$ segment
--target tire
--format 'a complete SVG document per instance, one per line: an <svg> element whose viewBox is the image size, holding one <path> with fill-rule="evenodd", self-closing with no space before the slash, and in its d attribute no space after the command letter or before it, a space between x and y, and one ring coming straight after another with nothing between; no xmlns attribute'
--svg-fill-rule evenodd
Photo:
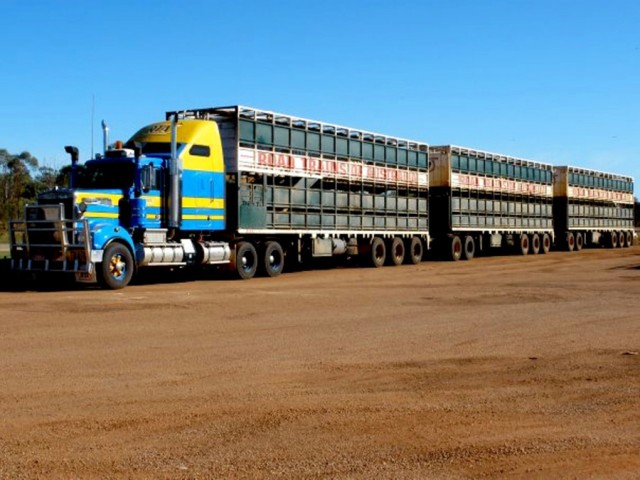
<svg viewBox="0 0 640 480"><path fill-rule="evenodd" d="M383 266L386 258L386 249L385 244L382 238L378 237L374 237L371 243L371 247L369 260L370 266L378 268Z"/></svg>
<svg viewBox="0 0 640 480"><path fill-rule="evenodd" d="M283 272L285 260L284 252L280 244L276 241L269 241L264 244L261 268L262 272L267 276L272 277L278 276Z"/></svg>
<svg viewBox="0 0 640 480"><path fill-rule="evenodd" d="M624 248L625 246L625 241L626 237L625 232L621 231L618 234L618 244L620 248Z"/></svg>
<svg viewBox="0 0 640 480"><path fill-rule="evenodd" d="M566 237L565 244L566 250L570 252L574 250L575 244L575 238L573 232L567 232Z"/></svg>
<svg viewBox="0 0 640 480"><path fill-rule="evenodd" d="M581 251L584 245L584 237L582 233L579 232L575 234L575 250L577 251Z"/></svg>
<svg viewBox="0 0 640 480"><path fill-rule="evenodd" d="M256 249L250 242L243 241L236 244L235 265L235 272L240 279L250 279L254 277L256 273L258 265L258 257Z"/></svg>
<svg viewBox="0 0 640 480"><path fill-rule="evenodd" d="M458 261L461 259L463 247L460 237L456 235L451 238L450 240L449 259L453 261Z"/></svg>
<svg viewBox="0 0 640 480"><path fill-rule="evenodd" d="M464 238L463 259L466 260L471 260L474 258L475 254L475 242L472 236L467 236Z"/></svg>
<svg viewBox="0 0 640 480"><path fill-rule="evenodd" d="M541 248L541 253L544 254L548 254L551 248L551 238L549 234L545 233L542 237Z"/></svg>
<svg viewBox="0 0 640 480"><path fill-rule="evenodd" d="M422 260L424 252L422 241L417 237L413 237L406 242L405 263L415 264L419 264Z"/></svg>
<svg viewBox="0 0 640 480"><path fill-rule="evenodd" d="M97 268L98 281L103 287L115 290L125 288L130 282L134 272L134 264L133 257L129 249L124 245L120 243L112 243L104 250L103 260Z"/></svg>
<svg viewBox="0 0 640 480"><path fill-rule="evenodd" d="M625 235L625 247L631 247L633 243L633 235L632 233L628 231Z"/></svg>
<svg viewBox="0 0 640 480"><path fill-rule="evenodd" d="M610 248L617 248L618 244L618 236L616 232L609 232L609 239L608 243Z"/></svg>
<svg viewBox="0 0 640 480"><path fill-rule="evenodd" d="M534 233L531 238L530 245L530 249L532 254L536 255L540 253L541 247L541 242L540 237L539 235Z"/></svg>
<svg viewBox="0 0 640 480"><path fill-rule="evenodd" d="M529 238L527 234L520 234L519 239L519 251L521 255L527 255L529 251L530 245L530 243Z"/></svg>
<svg viewBox="0 0 640 480"><path fill-rule="evenodd" d="M404 262L405 258L405 246L403 240L399 237L394 237L389 244L387 254L387 261L388 265L396 266L400 265Z"/></svg>

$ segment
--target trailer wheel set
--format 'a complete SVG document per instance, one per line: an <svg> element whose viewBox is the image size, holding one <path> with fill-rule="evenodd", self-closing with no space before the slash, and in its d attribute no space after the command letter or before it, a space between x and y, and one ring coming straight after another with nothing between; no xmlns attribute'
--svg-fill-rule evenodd
<svg viewBox="0 0 640 480"><path fill-rule="evenodd" d="M442 244L434 250L438 256L452 261L465 260L470 260L478 255L478 244L482 242L480 236L468 235L450 235L445 249ZM538 254L547 254L551 250L552 242L551 237L548 233L534 234L521 233L513 235L511 241L514 249L519 255ZM602 236L605 240L593 245L598 245L610 248L627 248L633 245L633 235L631 231L608 232ZM557 247L562 250L569 251L579 251L587 247L587 232L567 232L566 238Z"/></svg>
<svg viewBox="0 0 640 480"><path fill-rule="evenodd" d="M627 248L633 246L633 233L630 231L597 232L597 241L591 241L587 240L594 235L592 232L567 232L564 240L560 246L566 251L579 251L589 246L603 246L607 248Z"/></svg>
<svg viewBox="0 0 640 480"><path fill-rule="evenodd" d="M285 266L289 263L286 259L290 258L292 266L298 264L294 259L297 253L292 241L288 239L270 239L265 241L259 238L245 238L236 244L228 268L230 273L240 279L250 279L257 275L269 277L279 276L285 270ZM360 263L376 268L385 266L414 265L420 263L423 259L425 248L422 240L415 236L407 238L396 237L386 238L376 236L370 239L361 239L358 245L358 253L344 256L354 258ZM116 266L120 265L120 256L113 262Z"/></svg>

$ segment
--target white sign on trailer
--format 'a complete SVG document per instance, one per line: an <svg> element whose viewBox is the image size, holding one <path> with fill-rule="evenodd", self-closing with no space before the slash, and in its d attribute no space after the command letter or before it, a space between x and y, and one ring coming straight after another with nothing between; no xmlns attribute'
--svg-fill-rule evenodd
<svg viewBox="0 0 640 480"><path fill-rule="evenodd" d="M280 153L276 153L239 148L239 170L300 176L332 178L355 181L365 181L403 186L428 187L428 172L413 170L408 167L391 167L367 164L360 162L338 160Z"/></svg>

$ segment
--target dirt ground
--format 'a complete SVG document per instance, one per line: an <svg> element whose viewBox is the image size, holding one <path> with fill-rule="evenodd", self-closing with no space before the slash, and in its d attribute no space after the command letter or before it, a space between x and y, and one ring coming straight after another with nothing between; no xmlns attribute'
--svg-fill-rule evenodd
<svg viewBox="0 0 640 480"><path fill-rule="evenodd" d="M291 273L275 279L259 278L247 281L151 278L118 292L84 287L0 292L0 478L351 478L593 478L638 478L640 461L640 247L620 250L596 250L523 257L486 257L467 262L425 262L420 265L374 269L345 268Z"/></svg>

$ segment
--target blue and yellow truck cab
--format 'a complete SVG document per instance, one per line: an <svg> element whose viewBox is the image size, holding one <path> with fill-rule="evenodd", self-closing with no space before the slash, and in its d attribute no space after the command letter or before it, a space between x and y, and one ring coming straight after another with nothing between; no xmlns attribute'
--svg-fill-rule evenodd
<svg viewBox="0 0 640 480"><path fill-rule="evenodd" d="M419 262L429 243L428 206L428 146L423 143L247 107L233 106L166 113L165 120L142 128L125 143L117 142L109 149L105 125L105 152L79 165L77 148L65 147L71 155L70 187L58 188L39 195L37 204L26 206L24 218L10 222L12 269L19 271L72 272L80 282L96 282L113 289L125 287L138 269L157 266L190 267L225 264L237 277L249 279L259 272L271 277L281 274L286 262L301 263L320 257L360 255L376 266Z"/></svg>
<svg viewBox="0 0 640 480"><path fill-rule="evenodd" d="M110 288L126 287L137 268L145 266L184 266L196 263L229 263L229 245L204 241L203 231L209 234L225 229L225 191L224 164L219 134L215 121L186 120L177 122L166 121L143 127L125 144L118 142L103 154L78 167L75 148L67 147L72 156L71 188L54 190L42 194L37 205L28 206L24 220L11 222L12 238L12 263L16 270L70 271L75 273L78 281L99 282Z"/></svg>

